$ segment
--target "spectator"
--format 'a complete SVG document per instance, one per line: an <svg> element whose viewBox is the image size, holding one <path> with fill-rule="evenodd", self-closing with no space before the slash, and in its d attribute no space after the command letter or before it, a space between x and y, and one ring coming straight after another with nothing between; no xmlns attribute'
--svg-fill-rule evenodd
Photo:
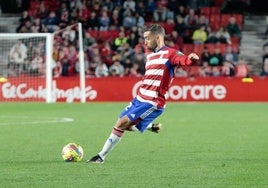
<svg viewBox="0 0 268 188"><path fill-rule="evenodd" d="M100 61L97 65L96 69L95 70L95 76L98 77L107 77L109 75L109 71L108 68L105 63L104 63Z"/></svg>
<svg viewBox="0 0 268 188"><path fill-rule="evenodd" d="M249 69L244 59L242 58L240 58L237 65L235 69L236 77L247 77L249 73Z"/></svg>
<svg viewBox="0 0 268 188"><path fill-rule="evenodd" d="M106 64L108 67L112 65L113 63L112 59L113 51L112 49L109 41L103 41L100 51L100 54L102 62Z"/></svg>
<svg viewBox="0 0 268 188"><path fill-rule="evenodd" d="M96 12L92 11L90 14L90 16L88 20L86 22L86 29L91 30L98 30L98 29L100 25L100 23L98 18Z"/></svg>
<svg viewBox="0 0 268 188"><path fill-rule="evenodd" d="M199 76L203 77L207 77L212 76L212 71L211 67L207 61L205 61L204 63L203 61L203 65L199 68Z"/></svg>
<svg viewBox="0 0 268 188"><path fill-rule="evenodd" d="M176 16L177 15L178 15L182 17L183 18L185 18L187 14L188 14L187 9L185 6L181 5L179 5L177 12Z"/></svg>
<svg viewBox="0 0 268 188"><path fill-rule="evenodd" d="M216 34L217 40L218 42L226 44L232 44L231 39L231 37L229 33L225 27L220 27Z"/></svg>
<svg viewBox="0 0 268 188"><path fill-rule="evenodd" d="M107 31L109 29L110 23L110 18L109 18L107 10L102 10L101 15L99 18L99 29L102 31Z"/></svg>
<svg viewBox="0 0 268 188"><path fill-rule="evenodd" d="M183 38L179 35L178 35L177 31L173 30L168 37L168 39L172 41L174 44L174 48L175 48L181 51L183 50L183 44L184 46Z"/></svg>
<svg viewBox="0 0 268 188"><path fill-rule="evenodd" d="M115 10L112 11L112 15L110 19L110 25L115 27L117 30L122 24L122 18L119 17L119 11L115 9Z"/></svg>
<svg viewBox="0 0 268 188"><path fill-rule="evenodd" d="M104 0L101 5L103 7L101 8L106 7L108 11L108 12L112 12L114 10L115 6L114 2L111 0Z"/></svg>
<svg viewBox="0 0 268 188"><path fill-rule="evenodd" d="M131 10L131 11L135 12L136 2L133 0L127 0L125 1L124 1L123 5L123 9L125 9L130 8Z"/></svg>
<svg viewBox="0 0 268 188"><path fill-rule="evenodd" d="M70 2L70 10L75 9L78 11L80 11L85 8L83 5L82 1L80 0L74 0Z"/></svg>
<svg viewBox="0 0 268 188"><path fill-rule="evenodd" d="M219 42L218 35L217 37L217 32L213 27L213 29L210 27L208 27L207 34L208 32L208 36L207 39L205 43L211 44L215 44Z"/></svg>
<svg viewBox="0 0 268 188"><path fill-rule="evenodd" d="M143 26L144 28L145 22L144 17L140 15L141 14L137 12L135 13L136 25L139 31L142 31Z"/></svg>
<svg viewBox="0 0 268 188"><path fill-rule="evenodd" d="M130 69L130 73L127 75L130 77L140 77L143 76L139 73L138 68L139 70L139 65L135 63L133 63L131 68Z"/></svg>
<svg viewBox="0 0 268 188"><path fill-rule="evenodd" d="M123 59L125 60L121 61L122 66L123 64L124 70L124 76L129 76L131 68L132 68L133 64L131 60L129 59L131 58L126 58L128 59Z"/></svg>
<svg viewBox="0 0 268 188"><path fill-rule="evenodd" d="M62 32L62 36L63 40L68 40L72 43L74 43L76 38L76 32L70 27L66 27L64 31Z"/></svg>
<svg viewBox="0 0 268 188"><path fill-rule="evenodd" d="M240 38L241 37L241 33L240 28L236 21L236 18L235 17L231 17L228 24L227 23L226 29L230 35L232 37L236 37Z"/></svg>
<svg viewBox="0 0 268 188"><path fill-rule="evenodd" d="M124 31L120 31L118 36L119 37L115 38L114 43L114 49L115 47L114 51L115 50L119 49L122 45L127 43L128 41L128 39L125 35Z"/></svg>
<svg viewBox="0 0 268 188"><path fill-rule="evenodd" d="M53 68L53 77L57 77L61 76L62 72L62 65L60 61L56 61L56 63L54 60L54 64L52 68Z"/></svg>
<svg viewBox="0 0 268 188"><path fill-rule="evenodd" d="M232 45L231 47L230 45L226 47L226 51L223 55L223 61L228 61L235 65L237 65L238 61L238 54L235 52L234 51L232 47Z"/></svg>
<svg viewBox="0 0 268 188"><path fill-rule="evenodd" d="M146 10L145 5L143 1L138 1L137 8L136 9L136 13L138 13L138 15L144 18L146 17Z"/></svg>
<svg viewBox="0 0 268 188"><path fill-rule="evenodd" d="M224 63L223 61L222 71L221 69L221 74L222 76L231 77L235 75L235 67L231 62L225 61Z"/></svg>
<svg viewBox="0 0 268 188"><path fill-rule="evenodd" d="M142 75L144 75L145 71L145 69L146 57L143 51L141 49L136 55L135 53L135 57L134 55L131 59L133 63L138 65L138 67L137 72Z"/></svg>
<svg viewBox="0 0 268 188"><path fill-rule="evenodd" d="M205 26L205 30L207 30L209 26L209 22L208 18L204 15L200 15L198 18L198 26L201 27L199 26L204 25Z"/></svg>
<svg viewBox="0 0 268 188"><path fill-rule="evenodd" d="M267 59L264 63L262 70L260 74L260 76L268 76L268 61Z"/></svg>
<svg viewBox="0 0 268 188"><path fill-rule="evenodd" d="M199 28L194 31L192 38L194 44L204 44L206 42L207 38L207 32L205 30L205 25L201 25Z"/></svg>
<svg viewBox="0 0 268 188"><path fill-rule="evenodd" d="M156 10L157 6L155 0L147 0L149 1L144 1L146 2L145 6L145 10L147 19L153 18L154 11Z"/></svg>
<svg viewBox="0 0 268 188"><path fill-rule="evenodd" d="M198 15L196 14L194 9L189 9L189 11L187 15L185 16L184 21L188 29L193 30L197 29L198 25Z"/></svg>
<svg viewBox="0 0 268 188"><path fill-rule="evenodd" d="M182 37L184 41L186 37L186 25L182 16L181 15L177 15L176 18L174 28L175 31L177 31L178 35Z"/></svg>
<svg viewBox="0 0 268 188"><path fill-rule="evenodd" d="M45 75L45 65L46 65L43 58L40 54L39 52L35 52L32 61L30 61L29 69L29 73L32 75L41 76Z"/></svg>
<svg viewBox="0 0 268 188"><path fill-rule="evenodd" d="M168 12L167 8L160 3L156 6L158 7L154 10L153 15L154 21L159 22L165 22L167 18L167 14Z"/></svg>
<svg viewBox="0 0 268 188"><path fill-rule="evenodd" d="M123 77L124 75L124 68L122 64L121 65L120 61L114 61L114 62L109 68L109 75L119 77Z"/></svg>
<svg viewBox="0 0 268 188"><path fill-rule="evenodd" d="M27 56L27 52L28 50L25 44L20 40L18 40L16 44L12 46L12 47L9 53L9 58L10 56L9 63L14 65L12 66L10 66L15 68L15 71L16 75L17 75L23 72L25 67L25 63Z"/></svg>
<svg viewBox="0 0 268 188"><path fill-rule="evenodd" d="M132 30L130 29L136 25L136 18L135 18L130 10L129 10L125 12L127 13L126 14L123 19L123 23L122 23L124 28L128 30Z"/></svg>
<svg viewBox="0 0 268 188"><path fill-rule="evenodd" d="M57 30L59 29L59 25L58 27L59 21L56 15L55 11L50 11L49 16L44 20L44 24L48 30L48 31L52 33Z"/></svg>
<svg viewBox="0 0 268 188"><path fill-rule="evenodd" d="M201 64L200 62L201 66L202 66L204 62L209 62L209 61L211 57L211 55L207 46L205 46L201 54L200 60Z"/></svg>
<svg viewBox="0 0 268 188"><path fill-rule="evenodd" d="M126 44L122 44L121 48L119 49L123 59L129 58L131 59L134 55L134 54L136 55L134 50L130 45L129 43L124 43Z"/></svg>
<svg viewBox="0 0 268 188"><path fill-rule="evenodd" d="M216 77L222 76L221 75L220 68L217 66L213 66L211 72L211 76Z"/></svg>
<svg viewBox="0 0 268 188"><path fill-rule="evenodd" d="M45 5L44 1L43 0L40 4L40 5L37 10L36 15L37 18L40 18L41 22L41 23L45 23L44 22L49 15L49 11Z"/></svg>
<svg viewBox="0 0 268 188"><path fill-rule="evenodd" d="M28 11L23 11L20 19L19 20L19 25L17 29L15 30L18 32L20 32L22 28L26 26L27 22L30 23L32 22L32 17L30 16Z"/></svg>
<svg viewBox="0 0 268 188"><path fill-rule="evenodd" d="M268 43L267 43L263 45L263 49L264 53L262 57L262 70L264 70L264 65L265 67L266 62L268 62Z"/></svg>
<svg viewBox="0 0 268 188"><path fill-rule="evenodd" d="M88 69L86 70L87 76L95 77L96 69L101 60L99 56L94 56L91 62L90 60L88 64Z"/></svg>
<svg viewBox="0 0 268 188"><path fill-rule="evenodd" d="M174 16L174 18L176 14L177 16L179 12L178 13L179 6L179 2L176 0L168 0L167 7L170 12L172 12L172 13Z"/></svg>
<svg viewBox="0 0 268 188"><path fill-rule="evenodd" d="M212 66L222 66L223 58L221 53L221 49L219 47L215 47L214 53L212 54L211 55L209 61L209 65Z"/></svg>
<svg viewBox="0 0 268 188"><path fill-rule="evenodd" d="M187 71L182 68L183 67L178 67L178 68L175 73L175 77L187 77L188 75Z"/></svg>

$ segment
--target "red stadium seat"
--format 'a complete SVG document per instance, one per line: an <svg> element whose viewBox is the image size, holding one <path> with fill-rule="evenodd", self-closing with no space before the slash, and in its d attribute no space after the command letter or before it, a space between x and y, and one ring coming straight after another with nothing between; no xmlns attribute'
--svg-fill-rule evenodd
<svg viewBox="0 0 268 188"><path fill-rule="evenodd" d="M210 7L201 7L200 10L200 14L207 15L209 16L210 14Z"/></svg>
<svg viewBox="0 0 268 188"><path fill-rule="evenodd" d="M170 34L174 29L174 25L176 24L172 23L161 23L162 27L165 29L166 33L166 34Z"/></svg>
<svg viewBox="0 0 268 188"><path fill-rule="evenodd" d="M184 43L182 52L186 55L187 55L193 52L194 46L194 44L185 44Z"/></svg>
<svg viewBox="0 0 268 188"><path fill-rule="evenodd" d="M205 44L205 45L208 49L208 50L211 54L214 53L215 48L215 44L209 43L211 44Z"/></svg>
<svg viewBox="0 0 268 188"><path fill-rule="evenodd" d="M194 52L198 55L200 56L203 51L204 47L204 45L202 44L197 44L199 45L194 45L194 47L193 52Z"/></svg>
<svg viewBox="0 0 268 188"><path fill-rule="evenodd" d="M93 38L98 39L99 37L99 32L96 30L88 30L88 31Z"/></svg>
<svg viewBox="0 0 268 188"><path fill-rule="evenodd" d="M231 37L231 40L232 44L239 44L240 43L240 39L236 36L232 36L234 37Z"/></svg>
<svg viewBox="0 0 268 188"><path fill-rule="evenodd" d="M30 9L38 9L40 6L40 2L36 1L31 1L30 4Z"/></svg>
<svg viewBox="0 0 268 188"><path fill-rule="evenodd" d="M220 14L221 12L220 7L214 6L210 8L212 9L210 10L211 14Z"/></svg>
<svg viewBox="0 0 268 188"><path fill-rule="evenodd" d="M214 46L220 48L222 54L226 52L226 50L227 44L222 43L218 43Z"/></svg>
<svg viewBox="0 0 268 188"><path fill-rule="evenodd" d="M230 19L232 15L230 14L222 14L221 17L220 25L224 27L228 25L226 24L228 24Z"/></svg>
<svg viewBox="0 0 268 188"><path fill-rule="evenodd" d="M115 40L115 39L118 35L118 31L99 31L99 33L98 37L100 40L104 40L111 41Z"/></svg>
<svg viewBox="0 0 268 188"><path fill-rule="evenodd" d="M209 20L209 24L213 31L214 30L218 30L220 26L220 17L221 19L220 14L211 14Z"/></svg>
<svg viewBox="0 0 268 188"><path fill-rule="evenodd" d="M209 20L209 22L220 22L221 18L221 15L219 14L211 14Z"/></svg>
<svg viewBox="0 0 268 188"><path fill-rule="evenodd" d="M233 15L236 19L237 24L239 25L240 29L242 29L243 23L243 15L241 14L233 14Z"/></svg>

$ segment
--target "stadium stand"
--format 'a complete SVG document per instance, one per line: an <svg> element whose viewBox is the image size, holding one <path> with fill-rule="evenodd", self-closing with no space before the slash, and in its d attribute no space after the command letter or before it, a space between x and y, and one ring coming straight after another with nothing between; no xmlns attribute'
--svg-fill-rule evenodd
<svg viewBox="0 0 268 188"><path fill-rule="evenodd" d="M115 49L114 42L120 32L123 31L128 39L128 43L132 42L129 47L133 49L137 43L138 39L141 35L141 29L140 25L135 31L129 28L124 28L122 25L122 19L124 18L125 12L128 8L124 8L123 5L125 1L120 1L120 3L113 1L101 1L97 0L89 1L83 1L79 0L75 1L57 1L57 3L47 0L31 0L28 11L33 20L38 17L42 20L48 17L48 13L55 10L58 20L59 28L63 30L63 26L60 25L64 10L68 10L68 22L63 25L70 24L82 21L85 33L90 33L90 35L97 43L97 47L91 46L85 46L86 52L89 63L95 58L92 55L92 49L100 51L100 47L103 41L108 41L112 50L112 56L119 58L122 65L126 64L125 59L134 59L135 52L126 52L124 46ZM201 15L205 15L208 21L208 29L206 30L209 34L210 30L217 31L222 27L226 27L231 17L235 17L237 23L242 31L244 21L243 14L232 11L230 12L224 10L224 13L222 13L225 1L221 0L209 1L205 4L193 4L190 0L176 3L177 9L171 10L168 7L169 0L154 0L148 1L129 0L132 4L139 5L139 12L143 17L145 22L144 25L155 23L161 24L166 30L167 38L170 36L176 25L176 16L181 15L184 19L190 9L194 9L197 20ZM181 44L183 53L187 54L193 51L200 55L203 51L204 47L208 47L209 52L213 53L216 46L220 48L222 55L226 50L227 44L219 42L215 43L207 43L200 45L193 45L191 38L194 28L199 27L199 23L194 23L194 25L186 28L186 32L184 36L180 36L183 40ZM97 19L103 11L107 12L110 19L108 30L100 30L97 22L93 22L97 25L95 28L88 28L88 21L92 12L96 13ZM160 4L166 12L167 14L165 21L155 21L153 16L154 12ZM236 37L231 37L231 45L235 52L239 53L240 42L240 38ZM41 24L39 32L46 32L47 29L45 24ZM112 15L114 14L118 14L117 20L113 20ZM130 39L130 35L134 35L134 39ZM126 71L125 76L129 75L130 73ZM65 4L66 8L62 8L63 4Z"/></svg>

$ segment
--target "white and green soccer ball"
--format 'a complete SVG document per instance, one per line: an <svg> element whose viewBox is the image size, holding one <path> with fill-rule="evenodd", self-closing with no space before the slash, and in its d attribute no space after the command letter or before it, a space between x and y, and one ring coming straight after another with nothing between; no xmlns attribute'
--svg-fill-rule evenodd
<svg viewBox="0 0 268 188"><path fill-rule="evenodd" d="M62 159L63 157L64 161L69 162L78 162L82 160L83 156L83 149L81 145L74 143L69 143L63 147L62 152Z"/></svg>

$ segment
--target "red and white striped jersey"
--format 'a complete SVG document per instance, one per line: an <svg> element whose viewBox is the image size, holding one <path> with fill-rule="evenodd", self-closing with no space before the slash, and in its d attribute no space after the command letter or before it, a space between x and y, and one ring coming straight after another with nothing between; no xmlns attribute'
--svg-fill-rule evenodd
<svg viewBox="0 0 268 188"><path fill-rule="evenodd" d="M187 56L180 52L175 49L164 46L159 50L157 52L151 53L147 55L147 60L145 68L146 69L145 74L143 78L142 83L138 91L137 99L143 102L148 102L158 107L165 107L166 99L166 95L171 83L174 76L175 71L176 67L181 66L187 66L192 64L192 62Z"/></svg>

